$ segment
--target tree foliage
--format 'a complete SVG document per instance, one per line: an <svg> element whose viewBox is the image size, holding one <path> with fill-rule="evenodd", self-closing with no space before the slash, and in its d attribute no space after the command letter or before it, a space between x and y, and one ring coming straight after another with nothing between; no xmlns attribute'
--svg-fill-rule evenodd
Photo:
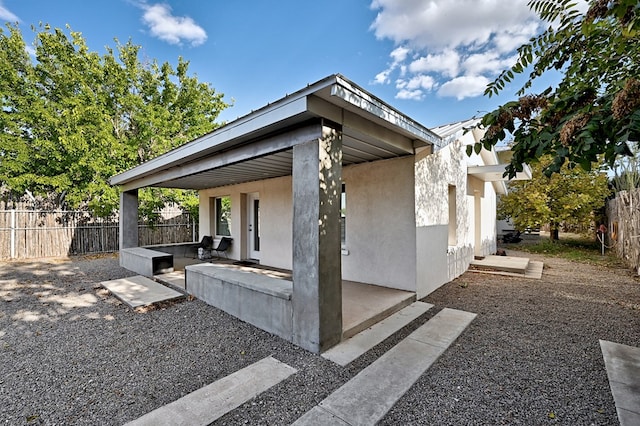
<svg viewBox="0 0 640 426"><path fill-rule="evenodd" d="M512 68L504 71L486 88L485 95L490 96L497 94L518 74L530 71L529 78L517 94L519 100L506 103L483 117L481 124L487 129L484 139L473 148L478 152L482 146L488 149L509 137L513 138L512 150L514 154L505 174L512 177L522 169L522 165L548 154L554 159L546 166L545 173L559 172L565 163L578 164L587 170L602 158L611 166L619 155L630 155L628 141L640 141L640 3L636 0L590 0L588 13L579 13L573 0L531 0L528 6L550 25L544 32L518 49L518 60ZM548 88L539 93L525 94L535 80L550 70L558 70L563 76L557 88Z"/></svg>
<svg viewBox="0 0 640 426"><path fill-rule="evenodd" d="M608 178L605 174L595 170L586 171L580 167L571 167L567 164L563 165L558 172L548 177L542 172L553 162L553 157L548 154L532 165L532 180L510 181L509 186L509 194L501 196L498 206L498 217L503 218L510 218L517 229L536 228L549 223L551 230L551 237L556 233L560 224L583 225L588 225L593 218L593 212L603 206L610 191L608 187Z"/></svg>
<svg viewBox="0 0 640 426"><path fill-rule="evenodd" d="M141 47L129 42L122 44L115 39L116 47L107 49L104 55L89 51L81 33L42 26L35 28L35 59L27 53L27 46L17 26L8 24L5 30L0 28L0 183L15 193L55 194L70 207L87 207L101 215L109 215L118 207L118 190L108 185L107 178L150 159L216 128L216 117L227 105L220 94L209 85L188 74L188 62L179 57L175 70L169 63L160 64L154 60L141 60ZM194 206L193 194L154 189L141 194L141 211L150 211L167 201L175 201Z"/></svg>

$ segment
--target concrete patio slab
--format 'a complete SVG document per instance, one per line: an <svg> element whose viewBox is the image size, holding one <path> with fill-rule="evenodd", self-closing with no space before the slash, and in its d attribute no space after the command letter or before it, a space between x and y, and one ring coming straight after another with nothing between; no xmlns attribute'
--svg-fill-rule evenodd
<svg viewBox="0 0 640 426"><path fill-rule="evenodd" d="M171 403L161 407L127 424L129 426L181 425L190 426L208 425L225 414L241 405L295 373L297 370L270 356L255 363L217 381L193 392Z"/></svg>
<svg viewBox="0 0 640 426"><path fill-rule="evenodd" d="M342 366L345 366L372 348L377 345L402 328L429 310L433 305L422 302L415 302L410 305L405 307L399 311L348 339L345 340L322 354L323 357L332 361Z"/></svg>
<svg viewBox="0 0 640 426"><path fill-rule="evenodd" d="M175 291L144 276L134 276L115 280L100 282L101 286L107 289L117 298L132 308L151 305L155 303L176 299L184 296L182 293Z"/></svg>
<svg viewBox="0 0 640 426"><path fill-rule="evenodd" d="M604 360L610 386L615 403L618 416L621 426L640 425L640 348L625 345L603 340L599 340Z"/></svg>
<svg viewBox="0 0 640 426"><path fill-rule="evenodd" d="M426 323L322 401L318 407L309 411L295 422L296 425L319 425L329 415L335 416L347 425L372 425L379 421L401 397L436 360L473 320L477 314L445 308Z"/></svg>
<svg viewBox="0 0 640 426"><path fill-rule="evenodd" d="M348 338L369 327L417 300L415 293L391 288L343 280L342 289L343 339ZM180 269L193 264L213 265L234 271L250 273L268 277L292 281L291 271L259 265L236 265L233 261L224 259L217 259L210 262L204 262L188 258L174 257L175 272L168 274L163 274L155 277L162 282L167 282L180 288L185 288L180 286L184 281L184 270Z"/></svg>

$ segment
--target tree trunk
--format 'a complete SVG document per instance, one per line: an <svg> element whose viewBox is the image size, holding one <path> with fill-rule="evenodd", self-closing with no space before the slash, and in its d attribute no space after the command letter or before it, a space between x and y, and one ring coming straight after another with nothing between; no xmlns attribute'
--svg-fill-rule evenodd
<svg viewBox="0 0 640 426"><path fill-rule="evenodd" d="M559 240L559 225L556 223L551 223L550 226L550 238L551 242L554 242Z"/></svg>

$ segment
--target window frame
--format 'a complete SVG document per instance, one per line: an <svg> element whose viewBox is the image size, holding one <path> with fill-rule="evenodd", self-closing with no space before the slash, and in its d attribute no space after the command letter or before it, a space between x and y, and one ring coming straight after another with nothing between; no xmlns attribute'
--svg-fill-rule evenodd
<svg viewBox="0 0 640 426"><path fill-rule="evenodd" d="M224 196L219 196L214 198L214 228L214 236L225 237L231 236L231 214L232 208L230 195L226 195ZM223 224L223 219L221 215L223 208L222 204L224 199L228 199L229 208L228 209L228 216ZM219 232L220 230L226 228L226 233Z"/></svg>

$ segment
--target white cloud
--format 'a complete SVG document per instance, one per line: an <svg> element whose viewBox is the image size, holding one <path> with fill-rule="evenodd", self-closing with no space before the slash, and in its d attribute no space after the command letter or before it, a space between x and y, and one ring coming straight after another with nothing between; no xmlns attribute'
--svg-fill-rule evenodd
<svg viewBox="0 0 640 426"><path fill-rule="evenodd" d="M373 0L371 7L379 12L371 27L379 39L389 38L398 44L408 42L414 47L436 49L454 48L462 45L485 44L495 34L512 31L514 27L519 27L528 22L537 22L537 17L527 8L527 0L412 0L408 1L386 0Z"/></svg>
<svg viewBox="0 0 640 426"><path fill-rule="evenodd" d="M409 70L414 73L427 72L435 72L443 74L450 77L454 77L458 74L460 59L460 55L454 50L449 49L437 54L429 54L418 59L410 63Z"/></svg>
<svg viewBox="0 0 640 426"><path fill-rule="evenodd" d="M389 76L395 69L400 68L401 75L404 75L406 71L406 65L401 65L403 61L405 61L410 50L402 46L399 46L392 51L389 56L392 58L392 62L387 69L379 73L374 77L373 84L388 84L390 81Z"/></svg>
<svg viewBox="0 0 640 426"><path fill-rule="evenodd" d="M6 8L0 0L0 19L5 21L14 22L19 22L20 20L17 15L16 15Z"/></svg>
<svg viewBox="0 0 640 426"><path fill-rule="evenodd" d="M539 26L538 22L528 22L520 26L516 25L497 33L493 39L493 43L498 51L502 53L511 52L528 41L533 35L537 33Z"/></svg>
<svg viewBox="0 0 640 426"><path fill-rule="evenodd" d="M392 71L388 69L377 74L374 78L374 79L373 83L378 84L384 84L389 82L389 75Z"/></svg>
<svg viewBox="0 0 640 426"><path fill-rule="evenodd" d="M473 97L482 95L487 85L490 81L489 79L483 76L461 76L446 82L442 85L438 91L438 96L445 96L456 97L459 101L467 97Z"/></svg>
<svg viewBox="0 0 640 426"><path fill-rule="evenodd" d="M423 99L427 93L439 88L437 92L440 96L451 96L459 99L482 95L486 84L494 79L500 71L513 65L517 58L516 49L538 33L543 28L538 18L527 6L528 0L372 0L371 8L379 13L370 27L378 39L391 39L397 46L391 54L387 69L380 73L385 79L375 79L380 84L390 84L393 80L402 82L405 86L396 85L398 92L397 97L404 99ZM424 80L428 75L433 81L431 87L420 86L412 89L409 85L415 77ZM578 0L581 7L585 0Z"/></svg>
<svg viewBox="0 0 640 426"><path fill-rule="evenodd" d="M197 46L202 44L207 40L207 35L204 29L197 24L192 18L188 17L173 16L171 13L171 7L166 4L159 4L151 5L141 2L140 6L144 11L142 19L144 23L148 26L152 35L171 44L181 44L186 41L193 46Z"/></svg>
<svg viewBox="0 0 640 426"><path fill-rule="evenodd" d="M507 57L500 57L496 51L488 51L483 53L478 53L472 54L466 57L462 65L462 67L466 74L477 75L485 73L493 75L497 74L506 68L513 66L518 58L517 54Z"/></svg>
<svg viewBox="0 0 640 426"><path fill-rule="evenodd" d="M422 90L412 90L403 89L399 90L395 97L398 99L409 100L420 100L424 98L424 94Z"/></svg>
<svg viewBox="0 0 640 426"><path fill-rule="evenodd" d="M393 59L393 63L396 64L402 63L406 58L408 54L410 51L409 49L403 46L399 46L390 53L390 57Z"/></svg>
<svg viewBox="0 0 640 426"><path fill-rule="evenodd" d="M397 88L404 88L412 90L419 89L424 89L428 91L432 90L436 85L436 81L432 76L426 75L417 75L408 80L399 80L395 83Z"/></svg>

